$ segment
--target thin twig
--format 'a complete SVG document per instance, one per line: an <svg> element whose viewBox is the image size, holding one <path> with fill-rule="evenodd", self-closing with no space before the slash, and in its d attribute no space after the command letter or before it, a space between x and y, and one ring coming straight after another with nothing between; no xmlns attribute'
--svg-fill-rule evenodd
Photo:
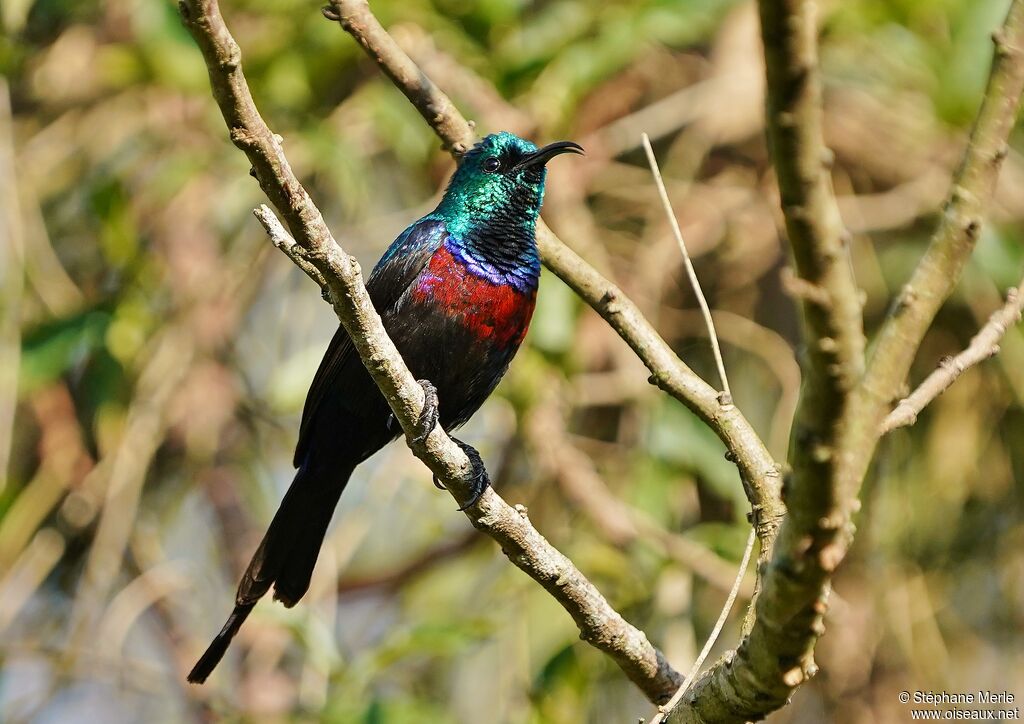
<svg viewBox="0 0 1024 724"><path fill-rule="evenodd" d="M330 289L322 273L308 260L304 250L287 231L274 213L268 206L262 204L252 212L263 226L275 247L282 251L304 272L320 286L322 296L329 300Z"/></svg>
<svg viewBox="0 0 1024 724"><path fill-rule="evenodd" d="M752 529L748 536L746 545L733 586L730 591L719 617L702 650L690 670L683 684L666 705L660 707L658 713L651 719L651 724L658 724L663 721L665 717L678 703L689 689L718 638L729 616L742 584L756 538Z"/></svg>
<svg viewBox="0 0 1024 724"><path fill-rule="evenodd" d="M213 93L235 144L246 153L260 186L276 206L297 245L326 282L334 309L364 363L410 440L416 437L416 426L424 401L423 392L385 331L366 290L358 264L336 243L320 212L294 174L280 144L258 112L241 68L241 51L224 22L216 0L183 0L179 5L184 22L203 53ZM571 615L585 640L609 655L651 701L665 701L682 681L682 676L670 667L662 654L648 641L644 633L627 623L566 557L558 551L531 525L524 509L510 506L491 487L465 511L473 525L497 541L508 558L547 590ZM409 445L461 504L470 501L473 469L465 454L438 425L426 440ZM444 110L438 99L424 101L436 114Z"/></svg>
<svg viewBox="0 0 1024 724"><path fill-rule="evenodd" d="M883 434L903 426L913 425L921 411L957 380L965 370L999 353L999 342L1009 329L1020 321L1024 307L1024 279L1018 286L1007 291L1005 304L995 312L962 352L954 356L944 358L939 365L912 393L902 400L887 416L882 426Z"/></svg>
<svg viewBox="0 0 1024 724"><path fill-rule="evenodd" d="M653 175L656 183L665 213L681 252L688 277L697 299L709 336L723 391L731 400L732 396L721 353L719 341L709 307L693 266L676 216L671 204L663 178L648 135L643 132L642 142Z"/></svg>

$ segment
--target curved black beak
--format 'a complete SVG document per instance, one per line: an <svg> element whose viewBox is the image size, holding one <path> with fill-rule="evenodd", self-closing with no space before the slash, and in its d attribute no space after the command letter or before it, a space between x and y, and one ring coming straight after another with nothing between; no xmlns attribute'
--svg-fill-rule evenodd
<svg viewBox="0 0 1024 724"><path fill-rule="evenodd" d="M559 141L547 145L530 154L521 160L513 169L518 170L539 165L543 166L551 159L556 156L565 153L573 153L583 155L584 151L580 145L571 141Z"/></svg>

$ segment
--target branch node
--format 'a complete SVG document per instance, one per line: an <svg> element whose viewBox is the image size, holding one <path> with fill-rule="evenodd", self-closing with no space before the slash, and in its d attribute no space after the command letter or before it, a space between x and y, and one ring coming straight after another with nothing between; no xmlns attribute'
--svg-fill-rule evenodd
<svg viewBox="0 0 1024 724"><path fill-rule="evenodd" d="M957 358L949 355L946 355L941 358L939 362L939 366L954 375L958 375L963 372L964 368Z"/></svg>
<svg viewBox="0 0 1024 724"><path fill-rule="evenodd" d="M917 292L911 284L908 283L903 286L894 306L893 311L894 316L902 314L905 310L913 305L918 300L919 296Z"/></svg>
<svg viewBox="0 0 1024 724"><path fill-rule="evenodd" d="M229 137L233 144L245 151L257 145L258 141L248 129L242 126L232 126L229 131Z"/></svg>
<svg viewBox="0 0 1024 724"><path fill-rule="evenodd" d="M233 72L238 69L241 63L241 52L240 47L233 41L227 44L226 52L219 60L220 67L225 71L229 73Z"/></svg>
<svg viewBox="0 0 1024 724"><path fill-rule="evenodd" d="M803 670L799 667L794 667L783 673L782 680L785 685L790 688L796 688L806 679Z"/></svg>
<svg viewBox="0 0 1024 724"><path fill-rule="evenodd" d="M805 301L827 310L831 308L831 300L829 294L824 288L798 276L791 267L784 267L780 274L780 279L784 292L796 299Z"/></svg>
<svg viewBox="0 0 1024 724"><path fill-rule="evenodd" d="M605 310L608 315L618 315L622 313L622 308L618 300L618 296L615 290L608 289L601 298L599 303Z"/></svg>

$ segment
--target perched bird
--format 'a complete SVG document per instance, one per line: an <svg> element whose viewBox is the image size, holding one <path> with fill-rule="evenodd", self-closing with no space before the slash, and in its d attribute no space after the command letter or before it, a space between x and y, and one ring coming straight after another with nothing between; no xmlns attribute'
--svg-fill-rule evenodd
<svg viewBox="0 0 1024 724"><path fill-rule="evenodd" d="M525 335L533 313L540 272L535 227L543 199L547 161L565 152L582 153L581 146L564 140L540 148L510 133L502 132L488 136L465 154L437 208L407 228L389 247L366 281L370 298L403 358L424 389L427 402L418 428L424 438L438 422L448 432L463 424L475 413L502 378ZM390 408L363 365L343 327L337 330L314 378L305 403L294 460L297 473L241 581L230 618L187 677L191 683L204 683L257 601L273 586L275 598L291 608L306 592L332 514L354 468L401 434ZM470 506L489 484L480 456L472 447L457 441L473 463L477 485Z"/></svg>

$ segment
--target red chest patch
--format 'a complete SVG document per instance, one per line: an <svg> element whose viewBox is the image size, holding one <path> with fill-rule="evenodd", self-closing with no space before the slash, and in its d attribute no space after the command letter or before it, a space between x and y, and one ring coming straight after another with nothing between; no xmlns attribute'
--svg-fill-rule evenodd
<svg viewBox="0 0 1024 724"><path fill-rule="evenodd" d="M509 284L497 284L470 271L443 246L432 257L412 294L414 301L438 305L449 315L458 320L480 340L485 340L502 347L521 343L526 334L535 304L537 291L521 292Z"/></svg>

